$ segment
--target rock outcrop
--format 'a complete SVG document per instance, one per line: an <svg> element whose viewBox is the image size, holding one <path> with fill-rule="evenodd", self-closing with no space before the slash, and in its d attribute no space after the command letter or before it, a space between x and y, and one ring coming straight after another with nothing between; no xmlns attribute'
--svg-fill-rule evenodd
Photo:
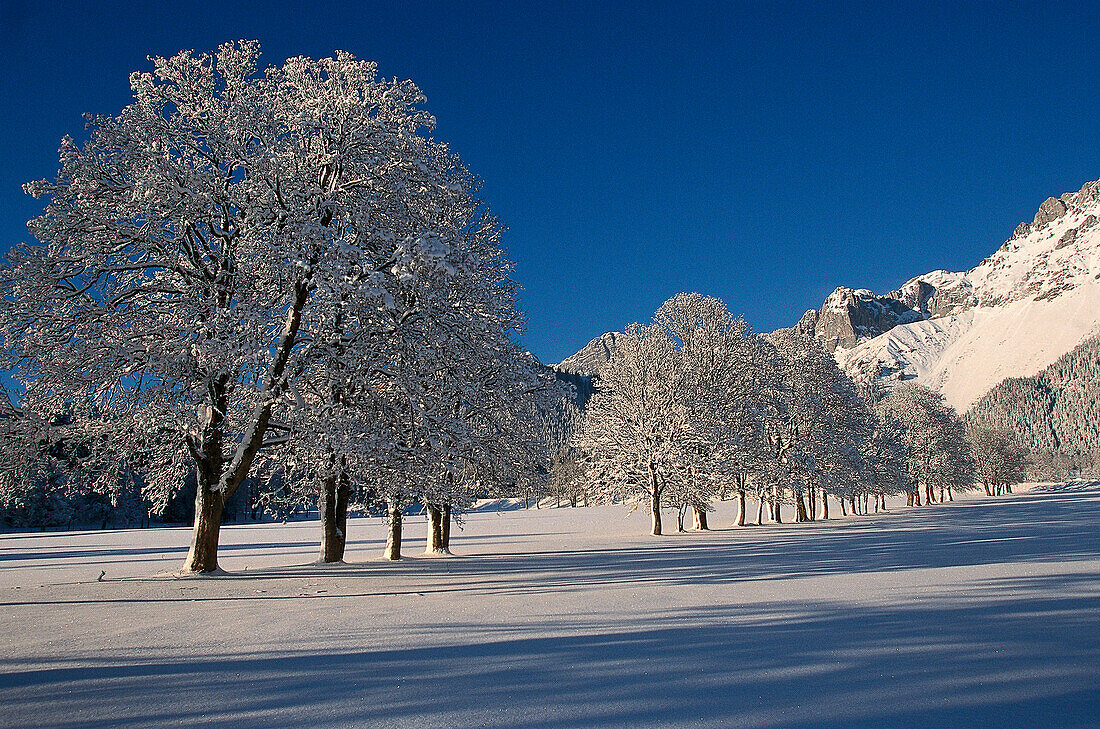
<svg viewBox="0 0 1100 729"><path fill-rule="evenodd" d="M588 377L598 375L599 369L609 360L616 350L617 340L622 335L615 332L608 332L593 339L581 350L554 366L556 370Z"/></svg>

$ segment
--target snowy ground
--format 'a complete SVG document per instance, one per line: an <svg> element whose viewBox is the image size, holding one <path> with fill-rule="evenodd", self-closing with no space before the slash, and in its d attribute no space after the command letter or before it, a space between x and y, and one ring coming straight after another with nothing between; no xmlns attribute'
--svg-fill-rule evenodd
<svg viewBox="0 0 1100 729"><path fill-rule="evenodd" d="M1096 727L1100 703L1100 484L1057 488L808 524L730 529L733 504L720 504L711 533L647 537L645 515L611 507L478 513L452 539L456 558L415 558L423 546L423 521L409 523L408 559L396 565L378 561L384 533L377 518L352 523L348 566L313 566L317 524L230 526L223 531L222 565L230 574L213 578L150 578L182 563L188 534L182 529L0 535L0 727L300 726L427 727Z"/></svg>

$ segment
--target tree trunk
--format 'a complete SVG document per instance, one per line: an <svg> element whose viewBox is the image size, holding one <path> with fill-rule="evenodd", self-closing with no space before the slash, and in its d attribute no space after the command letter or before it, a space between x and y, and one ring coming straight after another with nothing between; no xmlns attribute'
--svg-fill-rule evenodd
<svg viewBox="0 0 1100 729"><path fill-rule="evenodd" d="M681 502L677 509L677 531L682 534L685 530L684 523L685 514L687 507L686 503Z"/></svg>
<svg viewBox="0 0 1100 729"><path fill-rule="evenodd" d="M849 503L852 515L858 515L858 513L856 501L856 497L854 495L849 497Z"/></svg>
<svg viewBox="0 0 1100 729"><path fill-rule="evenodd" d="M816 500L816 489L812 486L808 490L807 495L808 503L807 508L809 520L816 520L817 505Z"/></svg>
<svg viewBox="0 0 1100 729"><path fill-rule="evenodd" d="M693 526L695 530L709 530L707 518L707 513L704 508L697 506L693 506L694 513Z"/></svg>
<svg viewBox="0 0 1100 729"><path fill-rule="evenodd" d="M660 490L657 478L656 472L651 466L650 470L651 480L651 505L652 527L651 534L657 536L662 535L662 527L660 505Z"/></svg>
<svg viewBox="0 0 1100 729"><path fill-rule="evenodd" d="M337 488L338 477L335 473L324 478L318 500L318 508L320 516L322 531L319 560L326 563L342 562L345 547L345 535L339 524L337 503L338 499Z"/></svg>
<svg viewBox="0 0 1100 729"><path fill-rule="evenodd" d="M828 496L826 490L822 489L821 495L822 509L822 516L825 520L829 519L829 515Z"/></svg>
<svg viewBox="0 0 1100 729"><path fill-rule="evenodd" d="M807 512L801 489L799 489L795 495L796 516L795 521L798 522L803 522L808 521Z"/></svg>
<svg viewBox="0 0 1100 729"><path fill-rule="evenodd" d="M935 504L934 498L934 494L933 487L931 483L927 483L925 487L925 501L927 505Z"/></svg>
<svg viewBox="0 0 1100 729"><path fill-rule="evenodd" d="M738 488L738 513L736 526L745 526L746 508L746 496L744 488Z"/></svg>
<svg viewBox="0 0 1100 729"><path fill-rule="evenodd" d="M402 521L403 515L402 508L396 500L390 500L387 505L389 521L389 527L386 547L384 553L384 558L393 561L401 560Z"/></svg>
<svg viewBox="0 0 1100 729"><path fill-rule="evenodd" d="M451 532L451 517L452 507L450 503L443 504L441 522L441 541L444 553L450 553L449 546L449 540Z"/></svg>
<svg viewBox="0 0 1100 729"><path fill-rule="evenodd" d="M185 571L203 573L210 573L218 570L217 553L224 501L223 493L215 490L200 476L196 492L195 513L191 545L184 566Z"/></svg>
<svg viewBox="0 0 1100 729"><path fill-rule="evenodd" d="M431 504L425 504L428 521L427 526L426 545L425 554L440 554L444 553L442 527L442 510L439 505Z"/></svg>
<svg viewBox="0 0 1100 729"><path fill-rule="evenodd" d="M764 508L764 499L762 494L758 494L758 512L756 520L756 525L759 526L762 524L762 520Z"/></svg>
<svg viewBox="0 0 1100 729"><path fill-rule="evenodd" d="M843 516L847 516L848 514L846 506L844 496L840 496L838 500L841 507Z"/></svg>
<svg viewBox="0 0 1100 729"><path fill-rule="evenodd" d="M918 486L913 489L912 495L913 499L911 505L918 507L922 506L921 500L919 486Z"/></svg>

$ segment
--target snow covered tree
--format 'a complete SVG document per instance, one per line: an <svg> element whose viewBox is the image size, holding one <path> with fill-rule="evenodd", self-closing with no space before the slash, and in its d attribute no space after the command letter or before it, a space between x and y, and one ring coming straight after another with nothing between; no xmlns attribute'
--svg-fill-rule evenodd
<svg viewBox="0 0 1100 729"><path fill-rule="evenodd" d="M26 386L24 401L39 413L62 413L110 432L114 444L148 458L147 485L155 496L177 488L191 468L197 473L196 515L186 571L215 571L222 509L268 446L285 443L289 425L272 419L277 409L313 409L326 400L301 397L296 388L339 342L345 357L366 357L391 323L401 282L424 271L449 273L456 242L434 212L469 194L454 173L445 148L417 133L433 124L414 83L378 80L375 64L341 53L326 59L295 58L257 74L257 42L222 45L216 53L154 59L154 72L131 75L134 101L114 117L89 117L88 139L82 146L66 136L61 145L61 170L55 180L28 183L27 192L49 200L45 212L28 226L41 245L17 246L4 269L0 333L6 345L4 362ZM355 336L342 342L349 320L355 320Z"/></svg>
<svg viewBox="0 0 1100 729"><path fill-rule="evenodd" d="M654 315L654 320L676 344L682 378L678 393L696 429L707 434L705 441L708 447L700 451L681 480L685 484L684 500L694 510L694 524L697 529L708 529L706 516L710 501L720 487L734 480L739 496L739 524L744 525L744 498L748 475L757 470L766 449L765 426L778 413L777 404L781 385L774 376L776 365L774 348L753 334L743 318L734 316L720 299L695 293L681 293L666 301Z"/></svg>
<svg viewBox="0 0 1100 729"><path fill-rule="evenodd" d="M971 425L967 430L967 435L975 460L975 475L982 484L987 495L997 495L1003 490L1010 492L1012 485L1019 483L1026 478L1027 450L1019 445L1014 435L1008 430L977 425Z"/></svg>
<svg viewBox="0 0 1100 729"><path fill-rule="evenodd" d="M906 468L910 485L907 498L908 505L921 506L920 486L924 485L925 503L934 503L936 488L966 490L974 486L974 463L962 422L939 393L917 384L905 383L893 389L880 405L882 415L899 422L904 432L904 446L907 453Z"/></svg>
<svg viewBox="0 0 1100 729"><path fill-rule="evenodd" d="M659 327L633 324L618 338L616 351L601 371L597 388L586 409L583 424L574 439L586 477L603 498L630 503L648 501L652 519L652 535L662 535L661 503L670 483L687 464L684 457L706 448L705 434L696 429L689 410L679 395L682 374L673 340Z"/></svg>
<svg viewBox="0 0 1100 729"><path fill-rule="evenodd" d="M851 497L850 489L856 474L861 468L862 450L872 433L872 415L851 381L838 367L835 360L818 340L791 330L781 330L768 336L780 353L786 390L783 419L770 433L776 460L780 465L796 512L796 521L806 521L816 514L816 495L819 490L827 513L827 499L830 492L837 498Z"/></svg>

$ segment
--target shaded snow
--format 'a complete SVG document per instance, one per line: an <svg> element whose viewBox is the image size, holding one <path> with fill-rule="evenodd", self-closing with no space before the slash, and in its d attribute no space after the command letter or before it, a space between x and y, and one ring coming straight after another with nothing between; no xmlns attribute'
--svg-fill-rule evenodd
<svg viewBox="0 0 1100 729"><path fill-rule="evenodd" d="M380 562L385 533L378 519L352 521L348 565L315 566L317 524L226 526L222 577L179 580L142 577L180 565L188 536L186 529L0 535L0 725L7 727L209 726L506 727L1085 727L1100 710L1100 536L1096 527L1100 485L1086 488L1042 491L800 525L787 524L653 538L644 536L647 515L614 507L486 512L470 515L451 545L463 557ZM407 553L423 549L423 519L409 518ZM711 522L719 528L730 524L734 505L723 502Z"/></svg>

